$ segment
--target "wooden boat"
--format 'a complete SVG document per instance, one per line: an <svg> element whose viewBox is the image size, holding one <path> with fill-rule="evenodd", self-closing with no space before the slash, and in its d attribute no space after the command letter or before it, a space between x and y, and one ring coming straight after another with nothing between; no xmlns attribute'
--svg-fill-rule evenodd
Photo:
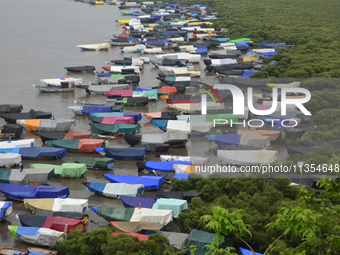
<svg viewBox="0 0 340 255"><path fill-rule="evenodd" d="M104 50L108 50L109 46L109 43L102 43L98 44L94 44L80 45L75 46L79 48L82 50L91 50L95 51Z"/></svg>
<svg viewBox="0 0 340 255"><path fill-rule="evenodd" d="M35 247L29 247L27 248L28 252L33 253L37 253L47 255L57 255L57 251L53 250L49 250Z"/></svg>
<svg viewBox="0 0 340 255"><path fill-rule="evenodd" d="M36 85L33 84L33 88L34 87L38 89L38 91L47 93L51 93L68 92L74 92L74 87L69 88L53 87L49 86L43 87Z"/></svg>
<svg viewBox="0 0 340 255"><path fill-rule="evenodd" d="M20 249L5 247L0 249L0 255L27 255L28 253L28 251Z"/></svg>

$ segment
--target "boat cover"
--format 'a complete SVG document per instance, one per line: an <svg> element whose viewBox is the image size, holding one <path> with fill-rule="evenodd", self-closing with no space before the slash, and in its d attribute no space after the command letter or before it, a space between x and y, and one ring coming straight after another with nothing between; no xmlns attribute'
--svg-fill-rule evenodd
<svg viewBox="0 0 340 255"><path fill-rule="evenodd" d="M102 117L92 117L90 116L86 118L90 119L89 120L95 123L108 124L131 124L135 123L133 117L118 116Z"/></svg>
<svg viewBox="0 0 340 255"><path fill-rule="evenodd" d="M147 222L161 224L166 225L173 220L172 214L172 210L164 210L144 208L138 209L140 208L112 208L94 207L90 209L108 221L118 221L141 222Z"/></svg>
<svg viewBox="0 0 340 255"><path fill-rule="evenodd" d="M137 196L143 193L144 191L144 185L142 184L135 184L115 183L98 183L92 182L90 183L83 183L84 185L88 187L89 190L93 192L107 197L111 197L116 198L121 195L133 196Z"/></svg>
<svg viewBox="0 0 340 255"><path fill-rule="evenodd" d="M58 217L63 217L63 218L79 220L84 220L86 224L88 221L88 217L90 217L86 214L78 212L61 212L43 211L35 211L35 215L40 216Z"/></svg>
<svg viewBox="0 0 340 255"><path fill-rule="evenodd" d="M61 212L73 212L82 213L87 209L88 205L88 199L83 199L63 198L65 199L57 198L40 198L38 199L24 199L24 204L27 210L28 209L34 211L40 211ZM56 216L58 215L54 215L52 216Z"/></svg>
<svg viewBox="0 0 340 255"><path fill-rule="evenodd" d="M42 164L36 163L38 164L30 164L30 167L33 168L46 168L50 167L54 168L54 174L57 175L58 175L64 178L78 178L82 176L87 170L87 168L85 164L70 163L64 163L61 165Z"/></svg>
<svg viewBox="0 0 340 255"><path fill-rule="evenodd" d="M178 217L179 213L183 211L188 209L188 204L186 200L176 199L159 198L153 206L152 209L159 209L172 210L173 217L176 218Z"/></svg>
<svg viewBox="0 0 340 255"><path fill-rule="evenodd" d="M91 66L87 65L86 66L82 66L70 67L66 67L64 68L68 71L66 72L86 72L95 71L95 66Z"/></svg>
<svg viewBox="0 0 340 255"><path fill-rule="evenodd" d="M157 90L154 90L150 91L144 91L142 92L138 91L134 91L132 97L146 97L150 100L157 100L158 98L158 94Z"/></svg>
<svg viewBox="0 0 340 255"><path fill-rule="evenodd" d="M140 240L138 241L148 241L148 235L147 235L132 233L123 232L125 233L116 232L118 233L112 233L113 236L117 236L123 234L130 236L136 237Z"/></svg>
<svg viewBox="0 0 340 255"><path fill-rule="evenodd" d="M158 112L148 113L144 113L144 116L148 119L176 119L176 117L178 114L179 113L175 111L171 111L169 112Z"/></svg>
<svg viewBox="0 0 340 255"><path fill-rule="evenodd" d="M12 212L13 206L13 202L8 202L0 201L0 220L2 220Z"/></svg>
<svg viewBox="0 0 340 255"><path fill-rule="evenodd" d="M217 155L220 161L226 164L241 165L249 165L266 164L270 164L274 163L277 159L278 154L277 151L273 150L268 150L262 149L264 150L217 150Z"/></svg>
<svg viewBox="0 0 340 255"><path fill-rule="evenodd" d="M126 97L132 97L133 93L133 90L131 89L129 90L121 90L113 91L109 91L105 93L108 98Z"/></svg>
<svg viewBox="0 0 340 255"><path fill-rule="evenodd" d="M30 169L26 168L20 169L1 169L0 172L0 183L16 184L25 185L35 185L35 181L39 185L44 185L49 184L49 180L55 175L53 170L55 169L52 167L45 167L47 168L42 168Z"/></svg>
<svg viewBox="0 0 340 255"><path fill-rule="evenodd" d="M123 99L123 104L127 106L144 106L148 104L149 100L149 98L147 97L126 97L124 98Z"/></svg>
<svg viewBox="0 0 340 255"><path fill-rule="evenodd" d="M39 147L31 147L27 148L18 148L0 149L0 162L1 162L3 154L20 154L21 158L24 159L29 159L43 157L54 157L58 159L60 159L66 156L67 154L66 150L63 148L59 148Z"/></svg>
<svg viewBox="0 0 340 255"><path fill-rule="evenodd" d="M116 84L112 85L89 85L87 90L92 94L100 95L104 95L106 92L111 91L122 90L129 89L129 85L127 84ZM106 80L103 78L99 79L102 80ZM117 83L118 81L120 79L117 79ZM111 78L106 78L109 79L113 79Z"/></svg>
<svg viewBox="0 0 340 255"><path fill-rule="evenodd" d="M123 52L126 53L140 52L145 50L146 49L146 45L136 45L134 46L128 46L123 48Z"/></svg>
<svg viewBox="0 0 340 255"><path fill-rule="evenodd" d="M201 157L197 156L185 156L167 155L160 155L161 162L162 161L171 161L175 160L182 161L189 161L194 165L204 165L208 162L208 158Z"/></svg>
<svg viewBox="0 0 340 255"><path fill-rule="evenodd" d="M7 104L4 104L0 105L0 113L19 113L23 110L23 106L21 105Z"/></svg>
<svg viewBox="0 0 340 255"><path fill-rule="evenodd" d="M68 139L66 140L51 140L46 142L47 145L51 146L64 148L67 150L71 150L83 152L84 151L90 152L94 152L96 147L97 148L105 148L109 146L109 142L103 139Z"/></svg>
<svg viewBox="0 0 340 255"><path fill-rule="evenodd" d="M41 119L21 120L17 120L17 124L22 126L27 128L26 129L30 132L31 131L62 131L66 132L75 124L75 120L73 119L64 119L58 118L60 119L52 119L54 120L48 119Z"/></svg>
<svg viewBox="0 0 340 255"><path fill-rule="evenodd" d="M0 142L0 147L1 149L14 148L25 148L34 147L35 140L33 139L25 139L21 140L13 141L11 139L7 142Z"/></svg>
<svg viewBox="0 0 340 255"><path fill-rule="evenodd" d="M164 180L162 177L152 176L133 176L121 175L105 174L104 177L111 183L116 183L135 184L143 184L145 189L160 189L161 185L164 184Z"/></svg>
<svg viewBox="0 0 340 255"><path fill-rule="evenodd" d="M188 133L184 132L176 131L167 131L167 132L160 134L142 134L141 142L144 143L167 143L176 140L182 140L180 141L187 140L188 138Z"/></svg>
<svg viewBox="0 0 340 255"><path fill-rule="evenodd" d="M64 78L46 79L41 79L40 82L47 85L52 86L62 87L62 83L69 82L67 83L71 83L75 85L80 85L82 83L83 79L79 78L75 78L69 77L68 78Z"/></svg>
<svg viewBox="0 0 340 255"><path fill-rule="evenodd" d="M183 243L188 236L189 234L175 232L159 231L157 233L161 234L168 238L170 245L175 247L176 248L180 250L182 246Z"/></svg>
<svg viewBox="0 0 340 255"><path fill-rule="evenodd" d="M125 206L123 207L142 208L152 208L157 199L155 198L140 197L124 196L120 196L119 198L122 203Z"/></svg>
<svg viewBox="0 0 340 255"><path fill-rule="evenodd" d="M70 219L62 217L39 216L22 215L19 215L19 219L22 226L27 227L31 227L46 228L51 229L57 231L64 232L66 226L67 232L67 234L69 234L71 230L77 230L83 232L85 232L85 221L83 220Z"/></svg>
<svg viewBox="0 0 340 255"><path fill-rule="evenodd" d="M239 251L240 251L242 255L254 255L254 253L250 250L239 247ZM255 254L258 255L263 255L261 254L256 252Z"/></svg>
<svg viewBox="0 0 340 255"><path fill-rule="evenodd" d="M4 151L8 151L13 149L0 149L0 167L6 167L6 168L18 165L22 162L22 158L20 154L3 152ZM15 149L17 149L16 147Z"/></svg>
<svg viewBox="0 0 340 255"><path fill-rule="evenodd" d="M115 227L124 232L139 232L143 230L153 231L154 232L158 231L164 227L164 225L162 224L147 222L121 222L111 221L110 224Z"/></svg>
<svg viewBox="0 0 340 255"><path fill-rule="evenodd" d="M197 54L178 53L173 53L175 54L169 54L157 55L156 58L161 60L170 58L171 59L184 59L189 61L190 62L199 62L201 59L201 55Z"/></svg>
<svg viewBox="0 0 340 255"><path fill-rule="evenodd" d="M91 129L93 133L103 135L107 134L108 135L121 133L126 134L134 135L138 132L139 128L140 127L136 124L106 124L94 123L90 123Z"/></svg>
<svg viewBox="0 0 340 255"><path fill-rule="evenodd" d="M88 167L94 168L96 169L109 170L113 168L114 164L114 159L110 158L98 158L80 157L71 157L71 160L75 163L87 164L85 165Z"/></svg>
<svg viewBox="0 0 340 255"><path fill-rule="evenodd" d="M117 159L131 159L144 160L144 158L147 153L147 149L145 148L105 148L106 157Z"/></svg>
<svg viewBox="0 0 340 255"><path fill-rule="evenodd" d="M202 231L194 229L192 229L192 230L188 236L183 243L182 248L182 250L189 247L189 250L192 245L195 245L198 249L194 252L199 255L203 255L207 254L210 250L205 246L212 243L213 243L215 238L215 234ZM232 247L232 243L230 239L225 237L224 238L224 242L220 241L219 242L219 246L217 247L224 249L227 247Z"/></svg>
<svg viewBox="0 0 340 255"><path fill-rule="evenodd" d="M2 131L1 129L1 134L14 134L15 136L15 138L20 138L20 137L23 133L23 127L19 125L13 124L5 124L3 127Z"/></svg>
<svg viewBox="0 0 340 255"><path fill-rule="evenodd" d="M89 115L90 113L103 112L112 112L113 110L113 106L111 105L103 105L99 106L69 106L69 109L80 112L84 115Z"/></svg>
<svg viewBox="0 0 340 255"><path fill-rule="evenodd" d="M117 116L132 117L134 118L134 122L136 123L142 119L142 114L140 113L125 112L123 113L114 112L112 113L93 113L89 115L92 117L112 117Z"/></svg>
<svg viewBox="0 0 340 255"><path fill-rule="evenodd" d="M174 171L173 165L176 164L191 165L191 162L189 161L181 161L173 160L175 161L157 162L147 161L143 167L152 172L153 170L156 171L170 172Z"/></svg>
<svg viewBox="0 0 340 255"><path fill-rule="evenodd" d="M201 103L180 103L176 104L168 104L168 107L174 109L175 109L184 113L193 113L198 110L201 110ZM207 108L208 110L217 109L224 109L224 102L222 105L218 104L217 105L213 102L209 102L208 100L207 104Z"/></svg>
<svg viewBox="0 0 340 255"><path fill-rule="evenodd" d="M11 123L16 123L16 120L19 119L49 119L52 117L52 113L50 112L36 111L32 109L28 112L22 113L13 113L1 114L0 117L2 117L6 122Z"/></svg>
<svg viewBox="0 0 340 255"><path fill-rule="evenodd" d="M60 186L40 186L36 187L29 185L24 185L10 184L0 183L0 192L4 194L4 195L17 200L22 200L26 198L66 198L70 194L69 189L68 187Z"/></svg>
<svg viewBox="0 0 340 255"><path fill-rule="evenodd" d="M192 198L195 197L199 197L203 198L203 193L193 192L175 191L157 191L156 196L159 198L171 198L180 199L188 201L188 203L190 203Z"/></svg>
<svg viewBox="0 0 340 255"><path fill-rule="evenodd" d="M240 135L228 134L225 134L221 135L206 135L203 137L211 141L215 141L221 148L225 145L237 145L235 146L241 145L246 146L265 147L269 147L270 145L270 137L257 134L248 134Z"/></svg>
<svg viewBox="0 0 340 255"><path fill-rule="evenodd" d="M83 50L96 50L96 51L108 49L109 47L109 43L102 43L98 44L90 44L82 45L78 45L75 47L81 48Z"/></svg>

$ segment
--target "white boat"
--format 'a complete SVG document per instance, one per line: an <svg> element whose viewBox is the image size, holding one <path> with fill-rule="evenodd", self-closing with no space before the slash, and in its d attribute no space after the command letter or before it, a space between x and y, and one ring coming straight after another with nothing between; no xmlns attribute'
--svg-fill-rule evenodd
<svg viewBox="0 0 340 255"><path fill-rule="evenodd" d="M171 54L157 55L156 58L160 60L167 59L185 59L189 61L190 62L199 62L201 59L201 55L197 54L193 54L179 53L173 53L175 54Z"/></svg>
<svg viewBox="0 0 340 255"><path fill-rule="evenodd" d="M123 48L122 51L122 52L127 53L137 53L145 50L146 49L146 45L136 45L132 46L128 46Z"/></svg>
<svg viewBox="0 0 340 255"><path fill-rule="evenodd" d="M147 48L143 51L141 51L141 53L148 54L162 54L163 52L161 47L157 48Z"/></svg>
<svg viewBox="0 0 340 255"><path fill-rule="evenodd" d="M21 140L15 141L10 140L7 142L0 142L0 147L1 149L8 148L21 148L34 147L35 141L34 139L25 139Z"/></svg>
<svg viewBox="0 0 340 255"><path fill-rule="evenodd" d="M22 159L20 154L12 153L0 153L0 167L5 167L7 168L21 164L22 160Z"/></svg>
<svg viewBox="0 0 340 255"><path fill-rule="evenodd" d="M54 86L61 87L61 83L67 82L76 85L81 85L83 81L83 79L81 78L75 78L70 77L66 78L62 78L44 79L40 79L40 82L49 86Z"/></svg>
<svg viewBox="0 0 340 255"><path fill-rule="evenodd" d="M75 46L79 48L82 50L91 50L95 51L104 50L108 50L109 46L110 46L109 43L102 43L98 44L94 44L80 45Z"/></svg>

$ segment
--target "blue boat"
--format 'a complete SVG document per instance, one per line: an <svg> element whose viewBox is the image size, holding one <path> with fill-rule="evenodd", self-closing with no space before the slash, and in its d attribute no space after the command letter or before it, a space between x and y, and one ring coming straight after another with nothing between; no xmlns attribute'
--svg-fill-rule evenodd
<svg viewBox="0 0 340 255"><path fill-rule="evenodd" d="M133 196L135 197L144 193L144 186L141 184L137 184L131 185L133 184L117 183L109 183L83 182L83 186L84 184L90 191L107 197L111 197L116 198L122 195Z"/></svg>
<svg viewBox="0 0 340 255"><path fill-rule="evenodd" d="M163 183L164 185L164 181L163 177L155 176L132 176L122 175L104 174L105 179L106 179L112 183L117 183L136 184L143 184L145 189L156 189L158 190Z"/></svg>
<svg viewBox="0 0 340 255"><path fill-rule="evenodd" d="M140 113L125 112L121 113L117 112L109 112L105 113L90 113L90 116L93 117L105 117L120 116L129 117L133 117L135 122L136 123L142 119L142 114Z"/></svg>
<svg viewBox="0 0 340 255"><path fill-rule="evenodd" d="M39 147L38 147L32 147L28 148L18 148L0 149L0 153L13 153L20 154L22 159L30 159L42 157L51 157L55 158L60 159L66 156L67 156L67 154L66 149L62 148Z"/></svg>
<svg viewBox="0 0 340 255"><path fill-rule="evenodd" d="M13 202L8 202L0 201L0 221L2 220L12 212L13 204ZM151 207L153 206L149 207L147 208L153 208Z"/></svg>
<svg viewBox="0 0 340 255"><path fill-rule="evenodd" d="M169 172L174 172L174 168L173 165L175 164L188 165L192 165L190 161L186 161L174 160L175 161L157 162L148 161L146 162L138 162L137 165L139 169L138 169L139 171L145 169L149 170L150 172L154 171Z"/></svg>
<svg viewBox="0 0 340 255"><path fill-rule="evenodd" d="M244 70L243 74L242 74L241 78L250 78L251 76L252 75L253 75L259 71L257 70L253 70L255 71L249 70Z"/></svg>
<svg viewBox="0 0 340 255"><path fill-rule="evenodd" d="M208 48L205 46L199 46L195 51L195 53L200 54L204 54L208 52Z"/></svg>
<svg viewBox="0 0 340 255"><path fill-rule="evenodd" d="M151 209L154 204L157 200L156 198L139 197L125 196L120 196L119 198L122 203L124 206L125 207L140 208L138 207L145 208L149 208Z"/></svg>
<svg viewBox="0 0 340 255"><path fill-rule="evenodd" d="M172 41L170 40L155 40L151 41L144 41L140 42L140 44L149 45L164 45L164 43L168 43L168 45L172 45Z"/></svg>
<svg viewBox="0 0 340 255"><path fill-rule="evenodd" d="M70 108L75 114L80 115L88 115L91 113L100 113L113 112L113 106L111 105L103 105L99 106L69 106L69 110Z"/></svg>
<svg viewBox="0 0 340 255"><path fill-rule="evenodd" d="M145 148L105 148L104 150L106 154L106 157L117 159L131 159L144 160L144 158L147 153L147 149Z"/></svg>
<svg viewBox="0 0 340 255"><path fill-rule="evenodd" d="M4 194L4 196L5 196L11 199L19 201L23 201L24 199L43 198L66 198L70 195L69 189L68 187L60 186L39 186L35 187L30 185L24 185L10 184L0 183L0 192Z"/></svg>

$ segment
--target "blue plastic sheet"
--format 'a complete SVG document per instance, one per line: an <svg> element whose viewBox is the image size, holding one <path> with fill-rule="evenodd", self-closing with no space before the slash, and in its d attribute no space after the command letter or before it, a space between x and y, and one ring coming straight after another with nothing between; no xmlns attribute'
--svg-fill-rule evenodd
<svg viewBox="0 0 340 255"><path fill-rule="evenodd" d="M205 46L201 46L197 47L198 48L194 51L199 54L206 53L208 52L208 48Z"/></svg>
<svg viewBox="0 0 340 255"><path fill-rule="evenodd" d="M16 231L16 235L20 238L22 236L33 236L37 234L40 228L36 227L21 227L19 226Z"/></svg>
<svg viewBox="0 0 340 255"><path fill-rule="evenodd" d="M106 186L106 183L93 183L92 181L88 187L89 190L95 193L97 193L103 195L103 192Z"/></svg>
<svg viewBox="0 0 340 255"><path fill-rule="evenodd" d="M286 45L286 43L267 43L265 44L260 45L263 47L270 47L282 45Z"/></svg>
<svg viewBox="0 0 340 255"><path fill-rule="evenodd" d="M167 130L166 129L168 122L168 120L156 119L151 119L150 122L154 125L152 126L157 127L163 130Z"/></svg>
<svg viewBox="0 0 340 255"><path fill-rule="evenodd" d="M102 106L82 106L82 113L84 114L88 114L96 112L112 112L112 106L110 105L104 105Z"/></svg>
<svg viewBox="0 0 340 255"><path fill-rule="evenodd" d="M250 250L249 250L239 247L239 249L242 255L254 255L254 253ZM263 255L261 254L256 252L256 255Z"/></svg>
<svg viewBox="0 0 340 255"><path fill-rule="evenodd" d="M157 162L147 161L145 167L150 171L154 171L152 170L158 171L169 172L174 171L173 165L176 164L187 165L191 165L191 162L189 161L173 161L161 162Z"/></svg>
<svg viewBox="0 0 340 255"><path fill-rule="evenodd" d="M252 75L258 72L258 70L253 71L249 70L244 70L244 71L241 77L244 78L248 78Z"/></svg>
<svg viewBox="0 0 340 255"><path fill-rule="evenodd" d="M105 149L106 157L117 159L133 159L144 160L144 158L147 153L147 152L146 148L107 148Z"/></svg>
<svg viewBox="0 0 340 255"><path fill-rule="evenodd" d="M164 182L164 181L163 177L155 176L134 176L120 175L104 174L105 179L106 179L112 183L117 183L136 184L143 184L145 189L160 189L160 187Z"/></svg>
<svg viewBox="0 0 340 255"><path fill-rule="evenodd" d="M140 197L124 196L120 196L119 198L123 205L126 207L138 208L140 204L141 208L152 208L153 204L155 203L157 199L155 198Z"/></svg>
<svg viewBox="0 0 340 255"><path fill-rule="evenodd" d="M241 135L231 135L225 134L227 135L216 135L215 138L215 142L221 147L223 147L225 145L234 145L238 146L240 142L241 138Z"/></svg>

